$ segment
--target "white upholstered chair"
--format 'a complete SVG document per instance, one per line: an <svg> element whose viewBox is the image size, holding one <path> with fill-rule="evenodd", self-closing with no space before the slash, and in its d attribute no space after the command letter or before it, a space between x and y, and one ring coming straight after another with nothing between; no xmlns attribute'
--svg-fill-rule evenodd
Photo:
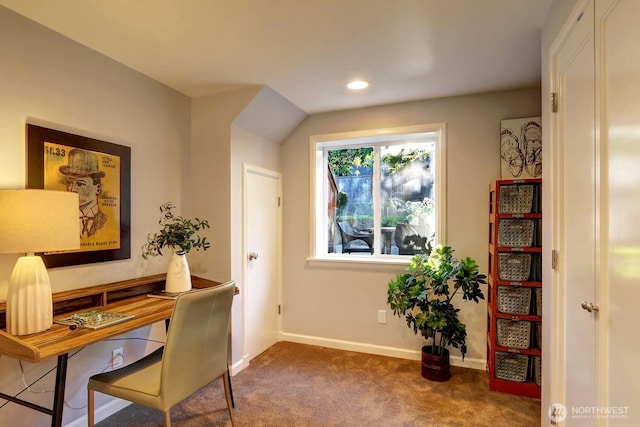
<svg viewBox="0 0 640 427"><path fill-rule="evenodd" d="M88 383L88 426L94 426L94 391L106 394L159 410L164 413L165 426L171 427L170 409L216 379L221 378L223 382L228 410L232 425L235 425L230 389L228 369L228 335L231 307L236 284L232 281L217 287L193 291L180 295L176 300L167 335L166 343L164 347L133 363L120 369L92 376Z"/></svg>

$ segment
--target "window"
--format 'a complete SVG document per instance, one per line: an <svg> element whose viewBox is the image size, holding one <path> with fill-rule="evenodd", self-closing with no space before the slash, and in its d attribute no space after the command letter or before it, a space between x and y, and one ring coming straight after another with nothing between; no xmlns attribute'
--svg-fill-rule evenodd
<svg viewBox="0 0 640 427"><path fill-rule="evenodd" d="M445 153L445 124L430 125L316 136L311 137L312 203L312 258L357 261L403 260L421 251L430 243L443 240L444 221Z"/></svg>

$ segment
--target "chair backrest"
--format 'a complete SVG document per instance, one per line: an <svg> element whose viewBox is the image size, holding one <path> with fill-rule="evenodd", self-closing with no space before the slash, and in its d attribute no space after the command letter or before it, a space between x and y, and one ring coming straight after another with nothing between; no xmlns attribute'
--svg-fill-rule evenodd
<svg viewBox="0 0 640 427"><path fill-rule="evenodd" d="M339 226L341 227L342 231L350 237L354 237L358 234L352 227L350 223L346 221L341 221L343 222L339 222Z"/></svg>
<svg viewBox="0 0 640 427"><path fill-rule="evenodd" d="M161 380L161 393L170 407L177 404L225 373L228 368L228 337L231 309L236 282L231 281L219 286L195 291L180 295L176 300L168 331L163 356Z"/></svg>
<svg viewBox="0 0 640 427"><path fill-rule="evenodd" d="M345 235L345 232L343 228L344 224L340 222L336 221L340 235L342 243L345 244L349 242L348 236Z"/></svg>

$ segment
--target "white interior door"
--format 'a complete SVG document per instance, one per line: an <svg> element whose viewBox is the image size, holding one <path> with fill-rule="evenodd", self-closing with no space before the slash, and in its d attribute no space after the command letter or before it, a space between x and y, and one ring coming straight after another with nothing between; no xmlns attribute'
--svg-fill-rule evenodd
<svg viewBox="0 0 640 427"><path fill-rule="evenodd" d="M603 218L608 226L604 234L608 247L602 248L606 268L603 280L607 283L606 310L601 311L602 321L606 321L606 328L600 335L607 341L603 345L608 362L602 381L606 392L604 406L617 409L617 417L607 420L610 426L640 426L640 380L640 365L637 360L640 347L636 338L638 334L635 328L638 318L637 303L640 299L640 27L637 22L640 17L640 0L599 0L596 4L596 29L599 64L598 92L601 102L599 124L608 181L602 181L608 207Z"/></svg>
<svg viewBox="0 0 640 427"><path fill-rule="evenodd" d="M252 359L267 349L278 341L281 333L280 308L281 254L281 174L260 168L244 165L244 184L245 264L245 308L244 313L245 321L245 357L247 361Z"/></svg>
<svg viewBox="0 0 640 427"><path fill-rule="evenodd" d="M597 419L576 419L571 417L573 409L598 406L597 364L597 333L598 312L584 310L580 304L584 302L596 304L597 250L597 159L595 129L594 5L591 0L582 11L575 16L573 27L559 46L552 63L554 64L554 90L558 97L558 112L552 115L554 136L553 157L554 179L551 190L554 205L553 220L553 247L557 253L557 264L549 291L553 292L555 310L552 327L558 330L553 349L543 349L543 356L556 357L558 387L557 398L567 409L566 425L593 426Z"/></svg>

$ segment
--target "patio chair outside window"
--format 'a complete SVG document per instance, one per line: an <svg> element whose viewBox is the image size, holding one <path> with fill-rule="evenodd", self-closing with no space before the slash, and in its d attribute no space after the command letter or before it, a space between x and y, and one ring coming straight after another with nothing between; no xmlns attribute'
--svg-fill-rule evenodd
<svg viewBox="0 0 640 427"><path fill-rule="evenodd" d="M337 222L339 231L341 236L342 246L342 253L365 252L373 253L374 243L373 245L374 236L372 232L361 232L354 230L348 222L343 221L341 222Z"/></svg>

